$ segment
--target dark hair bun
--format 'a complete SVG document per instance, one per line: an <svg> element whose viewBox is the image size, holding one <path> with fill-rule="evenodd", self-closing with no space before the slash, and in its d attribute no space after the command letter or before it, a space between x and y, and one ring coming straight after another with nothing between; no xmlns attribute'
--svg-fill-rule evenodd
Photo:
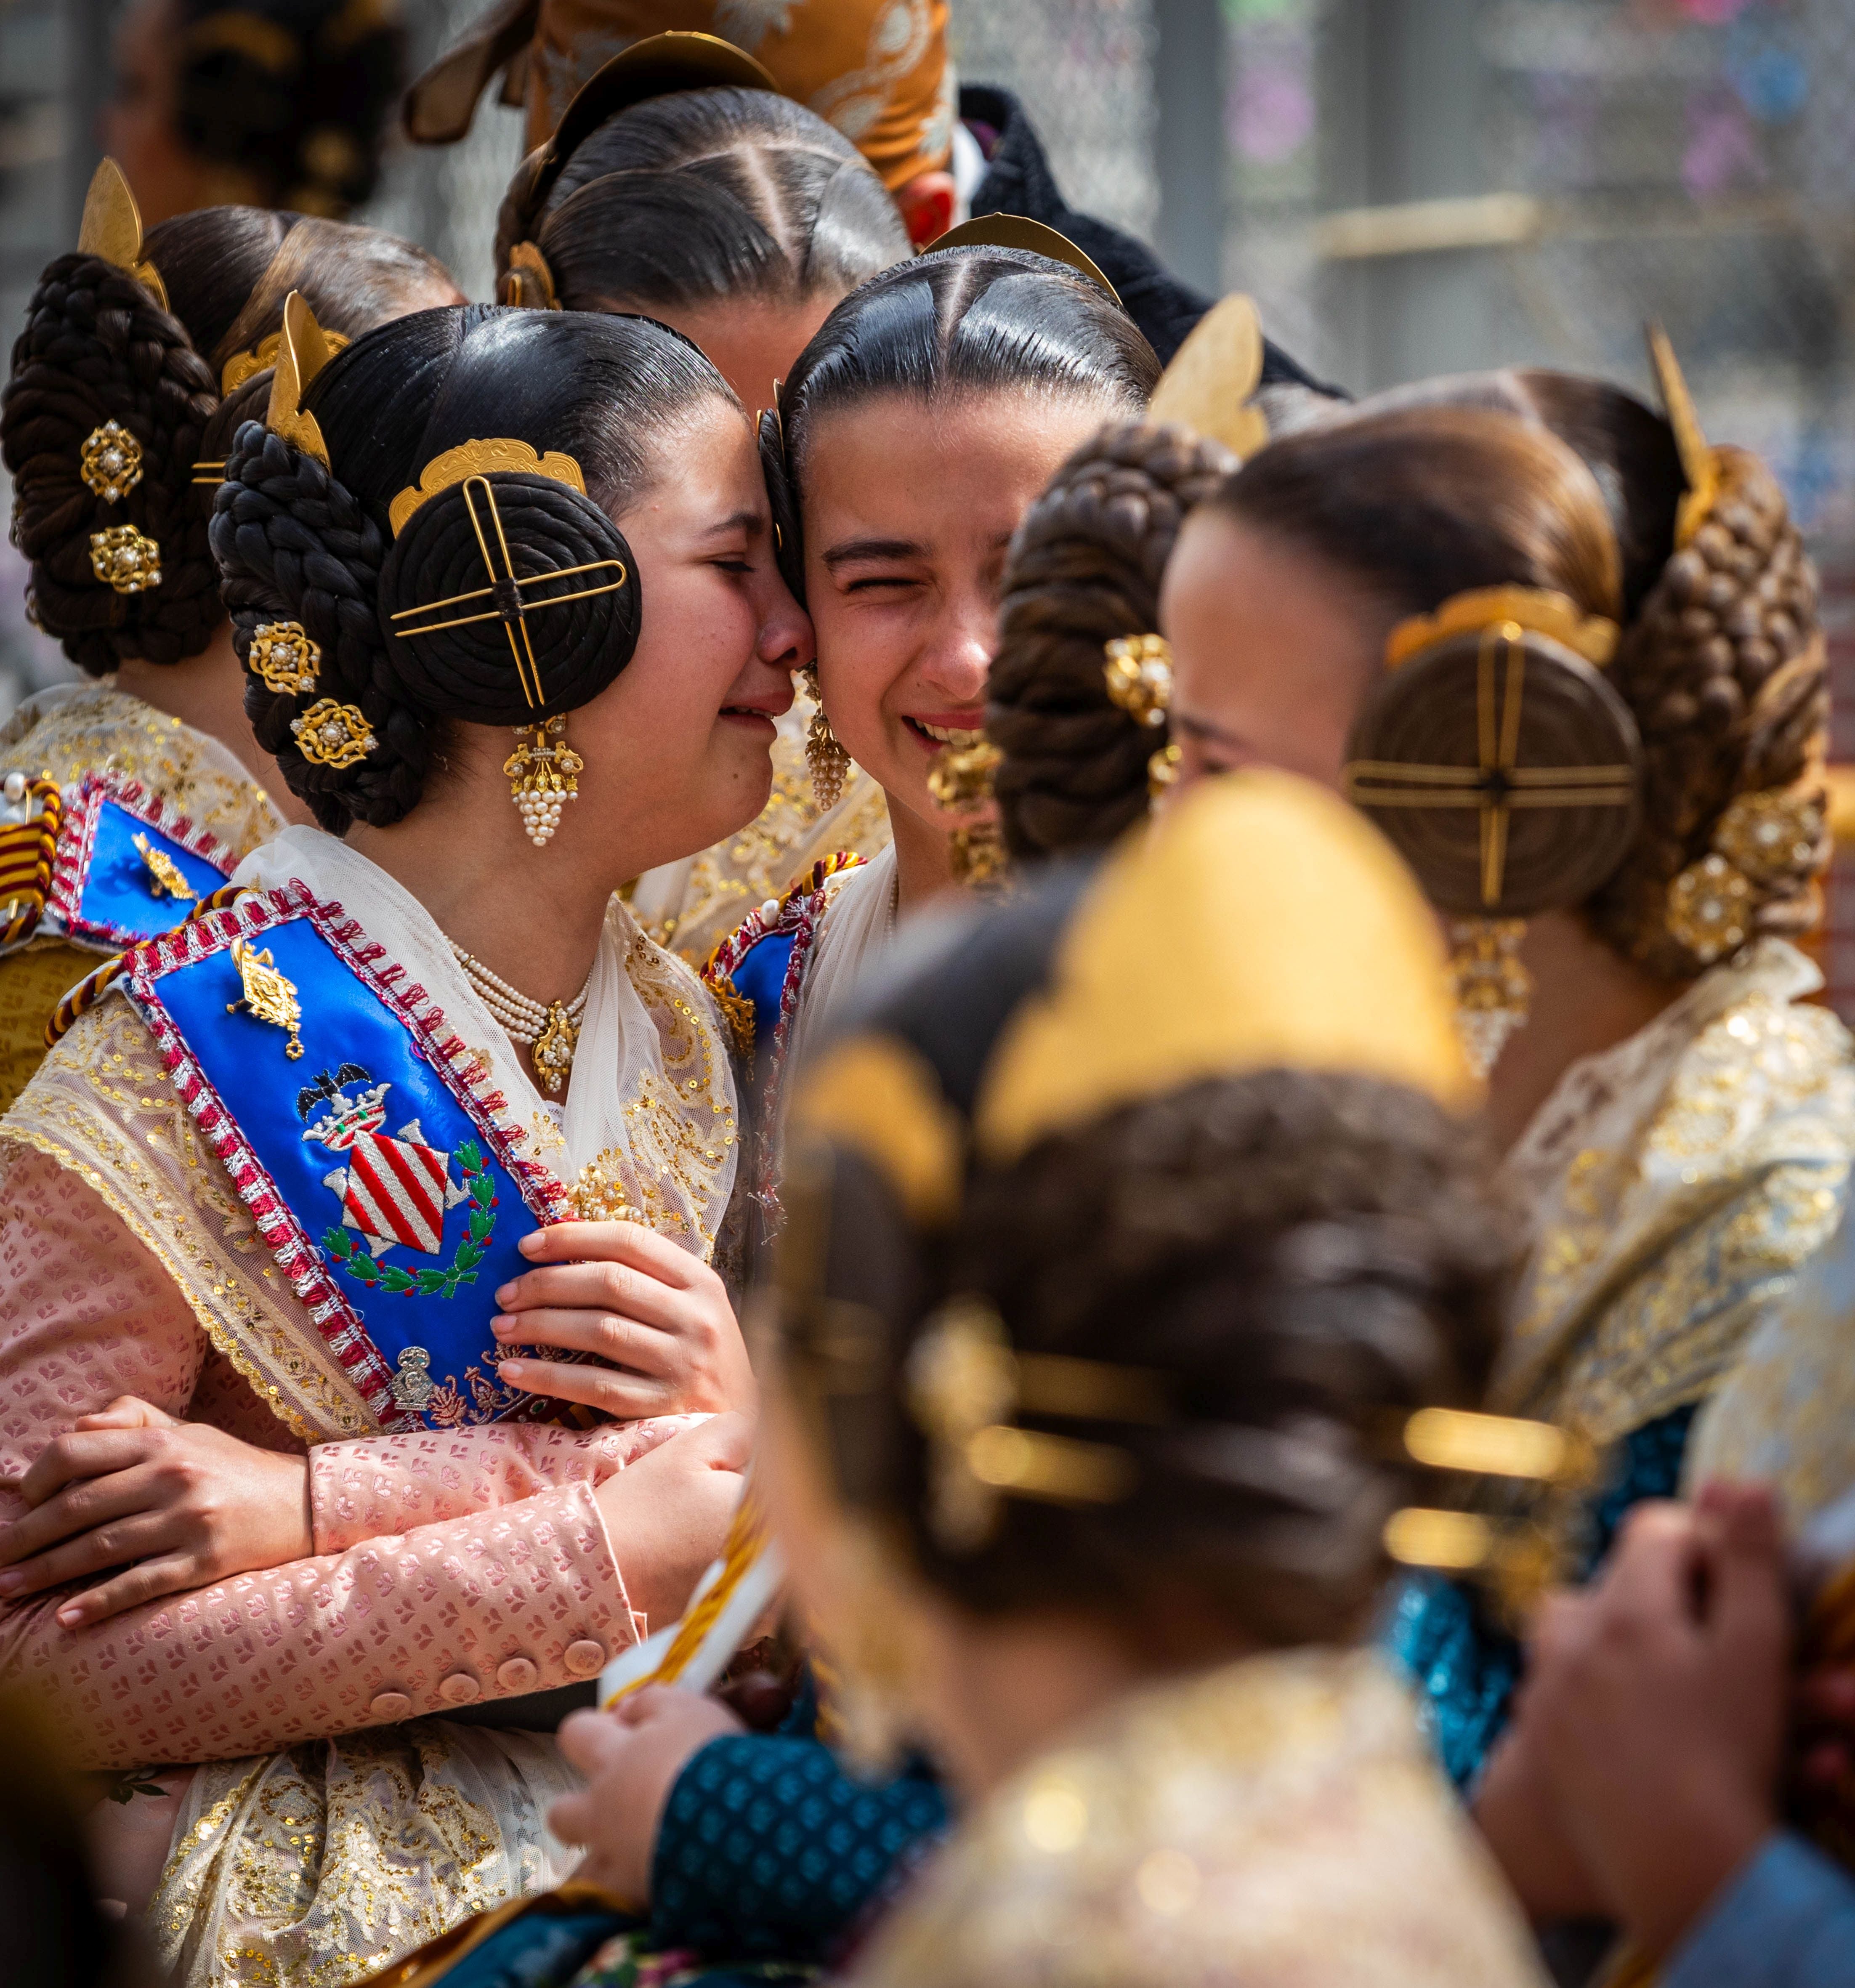
<svg viewBox="0 0 1855 1988"><path fill-rule="evenodd" d="M1451 916L1526 917L1583 903L1615 872L1631 847L1639 818L1641 745L1631 712L1599 671L1562 644L1530 631L1522 635L1517 723L1507 702L1515 691L1509 643L1475 631L1446 637L1386 673L1370 691L1349 740L1349 793L1410 864L1429 901ZM1497 893L1492 898L1482 795L1502 803ZM1489 740L1512 743L1512 777L1487 772Z"/></svg>
<svg viewBox="0 0 1855 1988"><path fill-rule="evenodd" d="M1161 579L1187 510L1210 495L1237 465L1222 445L1161 425L1119 421L1106 427L1068 460L1025 514L1014 538L1003 581L998 645L988 681L987 733L1004 752L995 785L1008 849L1019 859L1107 845L1148 810L1150 759L1167 742L1166 729L1143 724L1110 699L1104 674L1108 641L1156 632Z"/></svg>
<svg viewBox="0 0 1855 1988"><path fill-rule="evenodd" d="M409 518L382 564L379 610L393 674L407 700L468 723L514 725L567 712L595 698L625 667L636 648L642 614L637 563L618 528L584 494L541 475L498 472L489 485L457 484L424 500ZM545 703L537 708L523 695L502 608L520 602L524 671L531 649ZM492 591L485 570L487 546L494 575L505 573L501 544L509 546L519 588L501 579ZM490 617L420 634L422 624L459 621L475 615Z"/></svg>
<svg viewBox="0 0 1855 1988"><path fill-rule="evenodd" d="M39 623L86 672L106 674L127 655L170 664L204 650L222 618L204 515L191 482L207 426L220 403L216 382L180 322L125 271L93 255L61 255L46 268L29 306L26 326L15 345L0 418L0 450L15 479L15 541L32 565L32 601ZM160 582L137 592L117 592L93 565L92 535L127 525L157 545ZM134 483L113 502L84 481L82 452L88 437L113 420L127 434L140 458Z"/></svg>

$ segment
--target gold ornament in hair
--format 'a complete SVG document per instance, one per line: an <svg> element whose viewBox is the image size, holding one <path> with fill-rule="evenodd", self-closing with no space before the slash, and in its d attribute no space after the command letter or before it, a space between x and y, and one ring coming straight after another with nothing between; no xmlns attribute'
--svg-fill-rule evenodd
<svg viewBox="0 0 1855 1988"><path fill-rule="evenodd" d="M1015 1418L1026 1413L1045 1418L1161 1425L1170 1418L1163 1383L1152 1371L1069 1357L1014 1351L998 1312L982 1297L968 1293L951 1298L929 1320L907 1364L910 1413L931 1445L929 1527L943 1550L962 1554L984 1546L995 1530L1000 1502L1005 1496L1066 1505L1111 1504L1127 1497L1138 1479L1134 1459L1122 1447L1019 1428Z"/></svg>
<svg viewBox="0 0 1855 1988"><path fill-rule="evenodd" d="M163 280L153 264L143 259L143 228L137 206L123 171L113 159L106 157L98 165L90 184L81 221L78 246L80 253L94 255L122 269L149 291L163 310L171 308Z"/></svg>
<svg viewBox="0 0 1855 1988"><path fill-rule="evenodd" d="M1586 615L1569 597L1553 590L1504 586L1468 590L1451 597L1431 614L1413 616L1396 625L1387 640L1384 660L1388 668L1396 668L1440 642L1462 634L1479 634L1493 626L1509 623L1556 641L1597 668L1607 668L1615 656L1620 633L1617 623L1602 616Z"/></svg>
<svg viewBox="0 0 1855 1988"><path fill-rule="evenodd" d="M1110 701L1144 726L1157 729L1165 724L1171 695L1173 678L1171 652L1165 638L1153 633L1110 639L1105 645L1104 681Z"/></svg>
<svg viewBox="0 0 1855 1988"><path fill-rule="evenodd" d="M1743 793L1730 803L1715 824L1708 852L1670 880L1664 923L1670 935L1705 967L1738 951L1752 938L1760 888L1813 871L1821 836L1826 799L1820 787L1806 786Z"/></svg>
<svg viewBox="0 0 1855 1988"><path fill-rule="evenodd" d="M1238 292L1221 299L1194 327L1164 370L1147 407L1147 420L1178 427L1223 444L1242 460L1257 452L1269 439L1266 418L1251 402L1262 379L1265 349L1259 318L1252 299Z"/></svg>
<svg viewBox="0 0 1855 1988"><path fill-rule="evenodd" d="M290 729L305 760L342 771L363 760L377 749L378 741L363 713L355 705L324 698L291 722Z"/></svg>
<svg viewBox="0 0 1855 1988"><path fill-rule="evenodd" d="M334 354L302 293L293 289L286 298L276 352L265 424L271 431L290 441L326 468L331 466L326 445L314 416L302 410L302 398Z"/></svg>
<svg viewBox="0 0 1855 1988"><path fill-rule="evenodd" d="M93 430L81 445L79 471L81 480L103 502L113 504L122 501L142 478L144 454L137 438L113 418Z"/></svg>
<svg viewBox="0 0 1855 1988"><path fill-rule="evenodd" d="M1627 763L1540 768L1517 766L1526 666L1526 634L1537 633L1601 668L1614 655L1617 627L1604 617L1585 616L1569 597L1552 591L1508 587L1470 590L1397 626L1387 642L1386 665L1396 670L1441 643L1468 634L1481 637L1477 664L1477 766L1356 760L1343 769L1347 798L1363 808L1477 808L1480 816L1481 897L1486 915L1452 921L1451 971L1464 1050L1478 1077L1488 1074L1512 1034L1529 1018L1533 980L1518 955L1526 922L1493 915L1504 893L1509 821L1514 808L1631 806L1636 796L1635 773Z"/></svg>
<svg viewBox="0 0 1855 1988"><path fill-rule="evenodd" d="M1717 502L1722 483L1718 454L1707 442L1692 397L1670 341L1661 325L1651 323L1646 329L1650 362L1676 445L1687 489L1678 506L1674 538L1677 549L1686 547L1692 540Z"/></svg>
<svg viewBox="0 0 1855 1988"><path fill-rule="evenodd" d="M306 694L316 689L322 651L301 623L292 620L258 624L253 631L248 654L248 667L272 691L280 694Z"/></svg>
<svg viewBox="0 0 1855 1988"><path fill-rule="evenodd" d="M576 458L562 451L538 452L531 444L512 438L469 441L445 451L424 465L417 485L404 489L392 499L388 512L390 528L396 539L415 512L431 497L454 485L498 472L529 474L554 481L584 495L586 489L583 474Z"/></svg>
<svg viewBox="0 0 1855 1988"><path fill-rule="evenodd" d="M282 340L282 331L268 335L251 348L234 353L221 368L221 398L228 398L251 379L275 366ZM344 350L351 341L346 334L323 329L319 334L330 355Z"/></svg>
<svg viewBox="0 0 1855 1988"><path fill-rule="evenodd" d="M921 250L924 255L957 248L999 247L1032 253L1067 266L1103 292L1118 307L1125 308L1116 289L1090 257L1058 231L1028 217L996 212L971 219L944 232Z"/></svg>
<svg viewBox="0 0 1855 1988"><path fill-rule="evenodd" d="M556 310L561 309L552 272L541 248L532 241L525 240L515 245L510 252L508 267L502 279L500 301L508 306Z"/></svg>
<svg viewBox="0 0 1855 1988"><path fill-rule="evenodd" d="M92 533L89 540L93 576L120 594L134 594L162 584L160 545L130 524L122 524Z"/></svg>

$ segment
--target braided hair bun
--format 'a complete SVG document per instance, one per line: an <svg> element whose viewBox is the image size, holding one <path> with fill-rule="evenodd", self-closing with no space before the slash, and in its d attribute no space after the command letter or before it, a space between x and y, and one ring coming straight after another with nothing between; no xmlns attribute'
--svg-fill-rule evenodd
<svg viewBox="0 0 1855 1988"><path fill-rule="evenodd" d="M303 399L324 437L333 467L254 421L238 432L215 510L211 537L240 657L248 664L245 704L258 737L323 827L339 834L356 820L390 826L417 805L433 759L454 724L521 726L583 706L613 681L634 654L642 623L637 560L611 518L663 472L656 445L698 400L729 397L720 377L688 340L644 319L470 306L417 313L377 330L330 360ZM313 675L264 674L260 629L295 623L312 648ZM341 709L318 716L367 743L330 758L302 729L307 713L331 703ZM585 492L539 471L561 454L572 458ZM488 466L498 460L534 462L538 470Z"/></svg>
<svg viewBox="0 0 1855 1988"><path fill-rule="evenodd" d="M1642 731L1645 773L1641 827L1627 860L1590 907L1597 928L1618 948L1658 975L1690 978L1718 955L1670 924L1670 887L1715 846L1729 809L1756 796L1792 794L1786 830L1759 859L1737 860L1750 888L1741 927L1747 935L1796 936L1820 917L1820 877L1829 862L1831 839L1820 793L1808 784L1821 764L1831 703L1814 571L1775 478L1755 457L1737 449L1719 449L1720 495L1691 543L1673 553L1635 621L1626 630L1613 673Z"/></svg>
<svg viewBox="0 0 1855 1988"><path fill-rule="evenodd" d="M31 603L35 620L89 674L106 675L127 656L170 664L204 649L221 617L204 519L191 484L207 426L218 404L218 381L194 348L186 327L128 272L98 256L79 252L60 256L48 266L32 296L0 411L0 451L15 480L14 539L33 566ZM157 547L159 577L130 592L111 586L97 563L107 556L100 536L127 526ZM108 438L131 467L107 483L100 465L85 477L86 443L113 421L128 439Z"/></svg>
<svg viewBox="0 0 1855 1988"><path fill-rule="evenodd" d="M1156 630L1161 578L1184 516L1237 467L1222 445L1164 427L1118 421L1106 428L1066 462L1019 524L1004 576L998 641L988 684L988 735L1004 752L994 785L1008 849L1019 859L1107 844L1147 811L1149 759L1166 742L1164 729L1143 724L1109 698L1103 675L1107 642Z"/></svg>
<svg viewBox="0 0 1855 1988"><path fill-rule="evenodd" d="M456 295L448 272L422 252L373 229L228 206L189 214L151 229L143 247L167 292L167 305L116 263L79 252L51 262L33 295L0 412L0 448L15 478L15 539L33 563L32 606L40 625L90 674L107 674L130 656L167 665L204 652L221 625L224 614L208 532L215 471L240 423L262 414L272 377L258 350L279 328L286 296L299 289L326 329L351 337L409 309ZM153 544L160 576L133 591L119 591L99 572L93 537L127 527Z"/></svg>

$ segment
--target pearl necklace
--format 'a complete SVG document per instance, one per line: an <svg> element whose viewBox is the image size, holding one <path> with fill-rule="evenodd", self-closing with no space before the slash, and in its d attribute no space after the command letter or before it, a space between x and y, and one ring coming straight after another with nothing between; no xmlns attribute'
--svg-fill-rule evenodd
<svg viewBox="0 0 1855 1988"><path fill-rule="evenodd" d="M559 1092L571 1071L583 1017L589 998L592 972L578 995L568 1002L541 1003L521 993L452 940L447 941L485 1006L514 1043L529 1048L542 1088L550 1094Z"/></svg>

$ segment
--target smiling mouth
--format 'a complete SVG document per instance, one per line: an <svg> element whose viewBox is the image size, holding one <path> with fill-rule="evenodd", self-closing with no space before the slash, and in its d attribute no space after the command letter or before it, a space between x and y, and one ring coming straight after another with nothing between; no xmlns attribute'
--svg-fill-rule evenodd
<svg viewBox="0 0 1855 1988"><path fill-rule="evenodd" d="M982 729L962 729L932 725L904 715L904 722L920 737L937 746L950 745L962 751L984 742L985 733Z"/></svg>
<svg viewBox="0 0 1855 1988"><path fill-rule="evenodd" d="M775 722L772 715L765 710L755 707L746 706L725 706L721 708L719 715L756 718L771 724Z"/></svg>

